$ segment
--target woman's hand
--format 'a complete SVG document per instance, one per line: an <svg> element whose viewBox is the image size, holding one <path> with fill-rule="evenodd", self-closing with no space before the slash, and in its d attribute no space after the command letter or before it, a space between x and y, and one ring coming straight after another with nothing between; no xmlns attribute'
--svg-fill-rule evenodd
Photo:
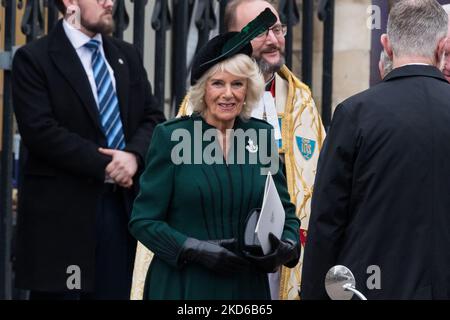
<svg viewBox="0 0 450 320"><path fill-rule="evenodd" d="M236 239L226 239L220 240L202 241L192 238L188 238L184 243L180 254L179 261L180 265L187 263L198 263L220 274L230 274L235 272L248 271L250 265L247 260L235 254L230 250L236 243Z"/></svg>
<svg viewBox="0 0 450 320"><path fill-rule="evenodd" d="M266 273L271 273L276 272L279 266L284 265L289 267L293 267L297 264L300 257L300 249L299 244L294 242L290 240L280 240L273 234L269 232L269 240L272 246L273 252L267 255L263 256L256 255L245 250L244 253L245 257L259 270Z"/></svg>

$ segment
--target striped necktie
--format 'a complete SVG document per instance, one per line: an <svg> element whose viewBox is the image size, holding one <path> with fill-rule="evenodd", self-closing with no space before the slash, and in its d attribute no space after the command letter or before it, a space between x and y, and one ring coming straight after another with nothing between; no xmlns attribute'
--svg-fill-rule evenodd
<svg viewBox="0 0 450 320"><path fill-rule="evenodd" d="M84 45L93 52L92 57L92 67L97 89L99 113L102 126L109 148L123 150L125 145L122 122L121 120L118 99L112 83L111 77L105 61L99 49L100 43L98 40L93 39Z"/></svg>

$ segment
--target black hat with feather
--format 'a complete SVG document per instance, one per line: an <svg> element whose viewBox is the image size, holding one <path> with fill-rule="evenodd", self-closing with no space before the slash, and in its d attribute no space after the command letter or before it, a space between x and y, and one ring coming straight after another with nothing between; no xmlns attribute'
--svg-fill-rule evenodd
<svg viewBox="0 0 450 320"><path fill-rule="evenodd" d="M244 54L251 57L252 53L252 47L250 42L257 36L266 31L278 20L269 8L267 8L262 12L239 32L228 32L217 36L208 41L206 45L201 48L195 56L193 61L193 65L191 73L191 85L194 85L202 76L205 72L218 63L227 59L237 54Z"/></svg>

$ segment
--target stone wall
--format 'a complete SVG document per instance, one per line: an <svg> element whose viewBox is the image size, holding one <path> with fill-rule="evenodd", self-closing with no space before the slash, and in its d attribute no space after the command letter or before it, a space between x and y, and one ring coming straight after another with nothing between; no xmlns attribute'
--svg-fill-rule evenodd
<svg viewBox="0 0 450 320"><path fill-rule="evenodd" d="M366 10L371 4L371 0L340 0L335 2L334 50L333 73L333 109L341 102L350 96L366 89L369 87L370 71L370 58L371 30L366 26L369 15ZM312 92L317 105L321 111L322 93L322 70L323 48L323 22L318 19L317 14L319 1L315 0L314 17L313 64L313 77ZM299 27L294 29L294 43L293 70L299 77L301 74L301 56L302 52L301 43L301 28ZM302 1L297 0L301 13L301 7Z"/></svg>
<svg viewBox="0 0 450 320"><path fill-rule="evenodd" d="M371 0L339 0L336 6L335 19L334 45L333 88L333 107L350 96L366 89L369 87L370 73L370 59L371 31L367 24L369 16L367 9L371 4Z"/></svg>

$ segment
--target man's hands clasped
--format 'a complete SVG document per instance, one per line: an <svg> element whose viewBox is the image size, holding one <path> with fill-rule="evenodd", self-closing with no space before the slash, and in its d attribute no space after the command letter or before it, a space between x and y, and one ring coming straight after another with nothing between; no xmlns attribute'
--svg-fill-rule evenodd
<svg viewBox="0 0 450 320"><path fill-rule="evenodd" d="M111 156L112 159L105 169L105 174L112 179L117 184L122 187L126 188L130 188L133 184L133 178L136 173L138 168L138 164L137 159L135 154L129 152L118 150L113 149L99 148L99 152L105 155Z"/></svg>

